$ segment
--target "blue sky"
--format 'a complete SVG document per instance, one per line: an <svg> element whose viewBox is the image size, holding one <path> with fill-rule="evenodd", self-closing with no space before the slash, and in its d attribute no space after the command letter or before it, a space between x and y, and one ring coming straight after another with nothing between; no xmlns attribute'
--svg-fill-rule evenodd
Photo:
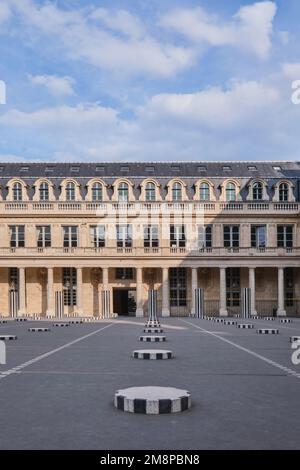
<svg viewBox="0 0 300 470"><path fill-rule="evenodd" d="M259 1L229 0L141 0L137 1L63 0L54 1L34 0L0 0L0 80L6 81L7 103L0 106L0 160L5 161L54 161L221 160L298 160L300 107L291 103L292 81L300 79L300 37L299 24L300 4L298 0Z"/></svg>

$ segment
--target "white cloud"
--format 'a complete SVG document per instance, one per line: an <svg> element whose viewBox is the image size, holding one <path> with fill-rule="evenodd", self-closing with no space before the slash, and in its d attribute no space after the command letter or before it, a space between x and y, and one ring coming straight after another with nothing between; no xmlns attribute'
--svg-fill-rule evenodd
<svg viewBox="0 0 300 470"><path fill-rule="evenodd" d="M152 121L176 122L182 125L208 127L212 129L225 129L237 127L246 122L250 121L262 111L272 107L275 103L279 101L279 94L276 89L256 82L245 82L243 83L233 82L228 90L223 90L220 88L211 88L198 92L187 94L160 94L151 98L145 106L140 108L138 113L141 118Z"/></svg>
<svg viewBox="0 0 300 470"><path fill-rule="evenodd" d="M171 29L185 36L195 43L216 46L231 45L251 52L262 59L266 59L270 53L271 45L272 24L276 11L276 3L269 1L264 1L241 7L230 22L225 22L215 15L207 13L203 8L199 7L191 9L176 9L164 15L161 19L161 25Z"/></svg>
<svg viewBox="0 0 300 470"><path fill-rule="evenodd" d="M54 95L54 96L58 96L73 95L74 91L73 86L75 82L73 78L67 76L61 77L53 75L38 75L34 76L32 75L28 75L29 81L34 85L41 85L46 87L50 93Z"/></svg>
<svg viewBox="0 0 300 470"><path fill-rule="evenodd" d="M2 23L6 21L10 18L11 14L11 11L8 5L9 4L2 3L4 4L0 4L0 23Z"/></svg>
<svg viewBox="0 0 300 470"><path fill-rule="evenodd" d="M93 131L99 130L99 126L106 128L116 124L117 120L117 112L111 108L103 107L98 104L80 104L74 107L68 106L62 106L50 108L45 108L31 112L26 112L13 109L0 116L0 123L5 126L40 128L60 130L62 133L75 130L77 132L81 129ZM78 138L81 138L79 133Z"/></svg>
<svg viewBox="0 0 300 470"><path fill-rule="evenodd" d="M141 21L136 17L127 11L123 10L110 11L107 9L102 8L98 8L92 12L90 16L91 19L97 20L103 24L108 28L115 31L122 33L128 36L133 38L137 38L145 36L146 32L144 27Z"/></svg>
<svg viewBox="0 0 300 470"><path fill-rule="evenodd" d="M107 10L89 7L75 10L64 10L51 3L45 3L40 6L32 0L25 0L19 1L11 0L15 11L29 28L33 28L41 34L51 35L51 39L55 38L55 42L60 41L61 45L71 59L82 60L99 68L117 73L121 73L125 76L146 74L152 77L169 77L192 64L195 58L193 48L179 46L159 40L145 30L140 20L124 10L117 10L112 13Z"/></svg>
<svg viewBox="0 0 300 470"><path fill-rule="evenodd" d="M284 75L288 78L292 80L300 80L300 62L292 62L290 63L283 63L282 66L282 70Z"/></svg>
<svg viewBox="0 0 300 470"><path fill-rule="evenodd" d="M294 127L296 107L285 101L277 89L259 82L232 82L227 89L211 88L188 94L157 94L147 101L144 106L137 108L134 116L129 119L120 116L115 109L95 104L82 104L75 107L65 106L42 109L30 112L11 110L0 116L0 126L17 142L22 141L22 150L27 147L30 158L39 158L41 153L47 158L70 160L137 160L200 159L283 158L280 154L285 147L289 150L299 132ZM287 150L283 157L289 156ZM15 154L21 153L16 149Z"/></svg>

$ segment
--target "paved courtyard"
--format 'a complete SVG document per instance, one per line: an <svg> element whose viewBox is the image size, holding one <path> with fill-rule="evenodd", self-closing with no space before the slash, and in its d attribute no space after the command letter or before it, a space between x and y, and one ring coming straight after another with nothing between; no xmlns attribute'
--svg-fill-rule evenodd
<svg viewBox="0 0 300 470"><path fill-rule="evenodd" d="M1 334L17 334L18 340L7 342L7 364L0 366L0 400L1 420L0 449L252 449L300 449L300 366L292 365L290 335L300 335L300 319L290 324L281 324L278 319L272 321L254 320L255 330L244 330L209 321L185 318L164 319L162 325L167 337L167 343L141 343L137 340L144 327L143 319L124 319L54 328L50 322L11 322L0 325ZM121 388L144 385L172 386L189 390L192 395L192 408L180 414L150 416L125 413L112 407L114 392ZM150 361L130 359L133 349L146 349L171 349L176 357L170 360ZM256 327L279 328L279 335L256 335ZM51 332L29 333L27 328L42 325L51 327Z"/></svg>

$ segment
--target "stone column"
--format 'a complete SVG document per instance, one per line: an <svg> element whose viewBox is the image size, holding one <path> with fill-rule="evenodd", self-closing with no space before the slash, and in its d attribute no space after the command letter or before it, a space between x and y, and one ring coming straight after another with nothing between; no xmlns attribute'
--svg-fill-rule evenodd
<svg viewBox="0 0 300 470"><path fill-rule="evenodd" d="M54 316L54 300L53 281L53 273L54 269L52 268L48 268L47 271L47 306L46 315L49 316Z"/></svg>
<svg viewBox="0 0 300 470"><path fill-rule="evenodd" d="M19 267L19 306L18 315L21 316L26 314L26 285L25 272L25 268L21 267L20 269Z"/></svg>
<svg viewBox="0 0 300 470"><path fill-rule="evenodd" d="M228 314L226 304L226 269L222 267L220 269L220 304L219 315L222 316L227 316Z"/></svg>
<svg viewBox="0 0 300 470"><path fill-rule="evenodd" d="M253 316L257 315L256 308L256 304L255 285L255 268L249 268L249 282L251 301L251 310L250 315Z"/></svg>
<svg viewBox="0 0 300 470"><path fill-rule="evenodd" d="M82 315L83 314L82 295L82 268L77 268L77 313L78 315Z"/></svg>
<svg viewBox="0 0 300 470"><path fill-rule="evenodd" d="M196 311L195 298L195 290L198 286L198 272L197 268L192 268L192 274L191 285L192 297L191 310L191 314L194 315L195 315Z"/></svg>
<svg viewBox="0 0 300 470"><path fill-rule="evenodd" d="M170 312L169 291L169 269L167 268L162 268L162 316L165 317L170 316Z"/></svg>
<svg viewBox="0 0 300 470"><path fill-rule="evenodd" d="M286 316L286 312L284 306L284 269L280 267L278 269L278 304L277 315L280 316Z"/></svg>
<svg viewBox="0 0 300 470"><path fill-rule="evenodd" d="M142 317L144 316L143 305L143 293L142 274L142 268L138 267L137 269L136 267L136 317Z"/></svg>

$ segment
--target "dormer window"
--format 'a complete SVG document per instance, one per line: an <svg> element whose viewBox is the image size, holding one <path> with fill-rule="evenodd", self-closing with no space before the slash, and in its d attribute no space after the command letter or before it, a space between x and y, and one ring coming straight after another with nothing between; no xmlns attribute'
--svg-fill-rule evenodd
<svg viewBox="0 0 300 470"><path fill-rule="evenodd" d="M18 201L22 201L22 187L21 183L15 183L13 186L12 191L13 197L13 201L20 202Z"/></svg>
<svg viewBox="0 0 300 470"><path fill-rule="evenodd" d="M81 168L78 167L71 167L70 170L72 173L79 173L79 169Z"/></svg>
<svg viewBox="0 0 300 470"><path fill-rule="evenodd" d="M200 200L203 201L209 201L210 199L210 188L208 183L204 182L200 184Z"/></svg>
<svg viewBox="0 0 300 470"><path fill-rule="evenodd" d="M129 188L127 183L123 182L119 184L118 189L118 201L121 202L128 202L129 198Z"/></svg>
<svg viewBox="0 0 300 470"><path fill-rule="evenodd" d="M103 200L103 188L101 183L96 182L96 183L93 184L92 189L92 200L94 201L98 201L98 202Z"/></svg>
<svg viewBox="0 0 300 470"><path fill-rule="evenodd" d="M75 199L75 184L72 182L68 182L66 186L66 201L74 201Z"/></svg>
<svg viewBox="0 0 300 470"><path fill-rule="evenodd" d="M207 171L207 170L206 166L198 166L197 171L198 169L198 172L202 173Z"/></svg>
<svg viewBox="0 0 300 470"><path fill-rule="evenodd" d="M258 201L263 199L263 187L262 183L258 182L255 182L253 185L252 189L253 191L253 200Z"/></svg>
<svg viewBox="0 0 300 470"><path fill-rule="evenodd" d="M145 197L146 201L155 201L156 197L155 186L155 184L151 182L149 182L146 184L145 191Z"/></svg>
<svg viewBox="0 0 300 470"><path fill-rule="evenodd" d="M181 201L182 199L182 186L179 182L175 182L173 185L172 190L172 200L175 201Z"/></svg>
<svg viewBox="0 0 300 470"><path fill-rule="evenodd" d="M44 182L43 181L40 185L39 190L39 195L40 201L49 201L49 187L48 183Z"/></svg>
<svg viewBox="0 0 300 470"><path fill-rule="evenodd" d="M227 202L236 201L236 186L235 184L230 182L226 186L226 200Z"/></svg>
<svg viewBox="0 0 300 470"><path fill-rule="evenodd" d="M279 186L279 201L282 202L287 202L289 199L289 187L287 183L281 183Z"/></svg>
<svg viewBox="0 0 300 470"><path fill-rule="evenodd" d="M26 166L25 168L25 166L20 168L20 172L28 172L29 171L29 167Z"/></svg>
<svg viewBox="0 0 300 470"><path fill-rule="evenodd" d="M155 171L155 167L153 166L147 166L146 168L146 172L149 173L154 173Z"/></svg>

